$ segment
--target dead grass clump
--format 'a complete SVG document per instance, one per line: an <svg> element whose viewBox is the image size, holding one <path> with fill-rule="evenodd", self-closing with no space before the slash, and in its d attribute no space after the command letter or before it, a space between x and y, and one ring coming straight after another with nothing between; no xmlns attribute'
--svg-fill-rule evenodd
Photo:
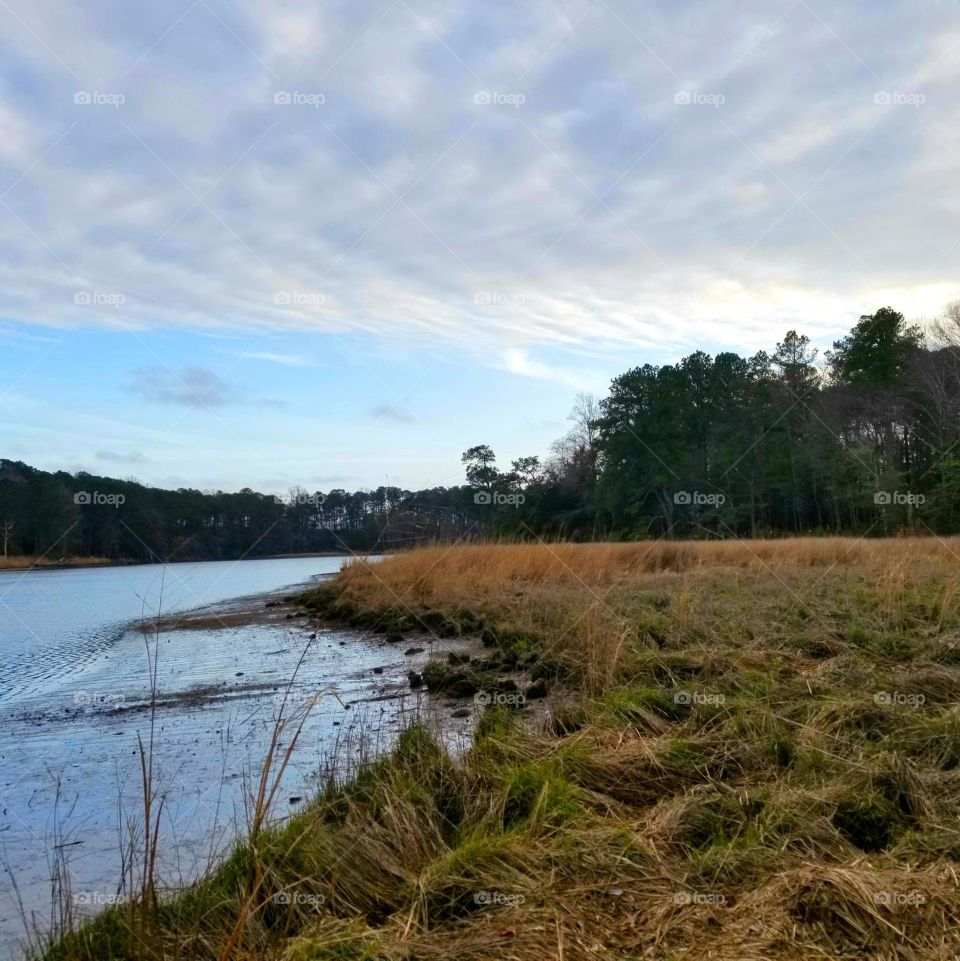
<svg viewBox="0 0 960 961"><path fill-rule="evenodd" d="M960 709L953 707L937 714L915 711L902 717L896 731L891 734L887 744L891 751L897 750L907 752L913 757L932 765L941 771L954 771L960 768Z"/></svg>
<svg viewBox="0 0 960 961"><path fill-rule="evenodd" d="M702 956L723 958L788 959L818 957L843 958L868 958L875 961L951 961L955 954L955 935L960 919L960 903L957 879L944 872L900 870L878 871L864 865L853 867L806 865L774 876L769 882L737 901L722 927L706 930L701 944Z"/></svg>
<svg viewBox="0 0 960 961"><path fill-rule="evenodd" d="M921 710L929 705L953 704L960 700L960 670L953 666L936 664L919 660L908 667L894 671L891 686L896 692L914 696L912 700L906 701L906 706L916 706Z"/></svg>

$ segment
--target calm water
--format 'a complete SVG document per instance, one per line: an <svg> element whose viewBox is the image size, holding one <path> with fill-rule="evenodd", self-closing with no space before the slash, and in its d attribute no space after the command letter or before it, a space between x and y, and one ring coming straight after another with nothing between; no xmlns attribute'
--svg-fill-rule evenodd
<svg viewBox="0 0 960 961"><path fill-rule="evenodd" d="M25 572L0 572L0 703L49 694L51 684L72 682L89 667L90 656L118 640L125 626L144 615L182 611L241 596L282 589L340 569L343 557L214 562Z"/></svg>
<svg viewBox="0 0 960 961"><path fill-rule="evenodd" d="M52 880L57 854L66 858L73 902L80 913L91 913L116 898L124 824L137 815L139 800L138 737L148 737L150 716L142 707L150 693L146 642L134 623L144 615L181 611L302 584L340 569L342 558L299 558L0 574L0 957L16 955L24 927L10 875L15 879L27 914L42 930L50 925ZM243 826L250 783L261 765L284 689L306 649L294 690L295 703L320 693L284 781L279 814L293 812L316 785L316 774L332 750L349 755L362 737L379 750L391 745L402 723L402 714L419 706L406 681L406 671L422 664L431 652L406 657L404 647L352 632L321 630L312 642L305 622L281 619L277 623L162 632L156 653L159 696L156 749L157 784L164 797L161 851L163 880L172 883L192 879L223 852ZM466 738L469 720L458 729Z"/></svg>

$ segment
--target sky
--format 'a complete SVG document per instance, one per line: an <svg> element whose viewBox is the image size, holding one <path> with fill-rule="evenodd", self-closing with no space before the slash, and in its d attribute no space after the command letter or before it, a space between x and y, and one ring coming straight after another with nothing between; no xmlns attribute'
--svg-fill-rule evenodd
<svg viewBox="0 0 960 961"><path fill-rule="evenodd" d="M461 451L480 442L492 445L502 466L520 455L547 455L579 391L603 396L612 377L638 364L671 362L694 350L768 351L793 327L825 349L863 314L889 304L915 320L931 319L960 294L957 174L960 160L960 9L952 2L648 2L538 0L457 4L410 0L332 2L0 0L0 455L41 467L136 478L153 486L264 490L437 486L462 482Z"/></svg>

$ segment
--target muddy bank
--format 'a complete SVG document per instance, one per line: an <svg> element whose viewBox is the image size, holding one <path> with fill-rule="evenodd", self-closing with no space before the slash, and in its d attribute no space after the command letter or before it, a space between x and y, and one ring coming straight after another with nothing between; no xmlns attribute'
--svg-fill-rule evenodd
<svg viewBox="0 0 960 961"><path fill-rule="evenodd" d="M314 795L322 776L333 768L347 773L362 761L390 750L406 725L420 717L443 732L444 741L458 754L467 747L483 706L468 698L429 694L422 678L431 659L471 659L483 650L478 638L437 639L412 632L399 642L375 633L312 620L298 603L295 587L161 617L145 634L139 621L101 636L68 659L50 654L29 692L0 704L0 856L16 881L29 922L48 928L53 866L60 863L72 891L85 898L73 906L82 916L115 894L127 859L121 840L140 805L139 745L154 735L157 793L164 798L160 845L160 882L174 888L200 877L246 830L245 813L279 716L304 718L303 730L281 786L273 817L284 818ZM14 957L24 927L11 885L0 890L0 955ZM151 690L150 665L156 660L156 689Z"/></svg>
<svg viewBox="0 0 960 961"><path fill-rule="evenodd" d="M288 621L305 621L309 616L300 602L301 591L292 594L289 589L261 594L235 599L218 604L141 620L134 626L143 634L163 633L176 630L197 631L258 625L281 626ZM328 580L335 575L318 576L318 581Z"/></svg>
<svg viewBox="0 0 960 961"><path fill-rule="evenodd" d="M452 634L442 637L425 630L402 630L382 624L360 627L316 608L314 591L282 591L250 597L139 623L137 627L143 634L160 636L170 631L203 631L254 626L291 628L302 632L306 645L332 630L349 632L355 643L367 644L378 650L393 649L407 660L407 687L412 691L423 689L455 710L459 718L473 714L463 709L472 697L480 708L488 703L500 703L520 708L546 697L549 690L544 678L488 649L488 642L480 632ZM228 691L219 686L183 692L173 699L156 699L157 707L167 707L179 701L197 703L204 699L219 699L253 694L270 685L236 685ZM384 686L371 682L371 696L361 701L381 700L404 696L404 690L385 693ZM384 674L385 665L372 667L372 682ZM289 653L285 649L267 653L267 656ZM335 574L317 580L331 581ZM340 647L349 642L338 641Z"/></svg>
<svg viewBox="0 0 960 961"><path fill-rule="evenodd" d="M432 630L382 630L377 626L349 625L306 608L302 591L336 575L329 571L300 588L291 586L152 618L139 619L91 638L84 646L33 654L36 673L29 690L0 704L0 841L5 864L16 879L26 912L43 929L49 925L51 866L60 863L72 889L87 898L74 907L83 915L115 893L127 858L120 841L140 804L139 744L154 734L157 791L164 799L160 846L160 882L176 888L201 876L246 830L245 813L279 716L303 718L303 730L279 791L273 817L282 819L313 797L324 775L336 770L346 776L361 763L392 749L404 728L416 719L432 725L455 756L464 753L488 704L501 704L519 711L534 724L546 709L528 670L496 664L478 632L438 638ZM0 953L12 954L23 927L12 892L0 892ZM150 688L151 664L156 666L156 688Z"/></svg>

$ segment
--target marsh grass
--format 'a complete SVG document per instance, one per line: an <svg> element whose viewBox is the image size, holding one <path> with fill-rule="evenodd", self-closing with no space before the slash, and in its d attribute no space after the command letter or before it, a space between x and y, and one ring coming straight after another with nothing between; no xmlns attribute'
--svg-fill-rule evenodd
<svg viewBox="0 0 960 961"><path fill-rule="evenodd" d="M0 570L16 570L64 566L99 566L115 564L118 562L108 558L89 556L72 556L65 558L56 558L45 556L13 555L6 557L0 556Z"/></svg>
<svg viewBox="0 0 960 961"><path fill-rule="evenodd" d="M960 949L960 694L957 541L831 539L718 544L500 545L421 549L375 564L360 561L308 599L314 611L383 632L479 633L503 663L519 663L565 692L538 726L516 711L488 707L467 755L454 760L425 726L413 724L388 756L366 761L348 780L330 778L310 808L281 826L264 822L212 875L178 895L161 896L153 908L148 943L121 936L130 921L111 911L57 943L46 956L58 960L239 958L470 961L499 957L522 961L657 958L750 959L867 958L885 961L954 961Z"/></svg>

